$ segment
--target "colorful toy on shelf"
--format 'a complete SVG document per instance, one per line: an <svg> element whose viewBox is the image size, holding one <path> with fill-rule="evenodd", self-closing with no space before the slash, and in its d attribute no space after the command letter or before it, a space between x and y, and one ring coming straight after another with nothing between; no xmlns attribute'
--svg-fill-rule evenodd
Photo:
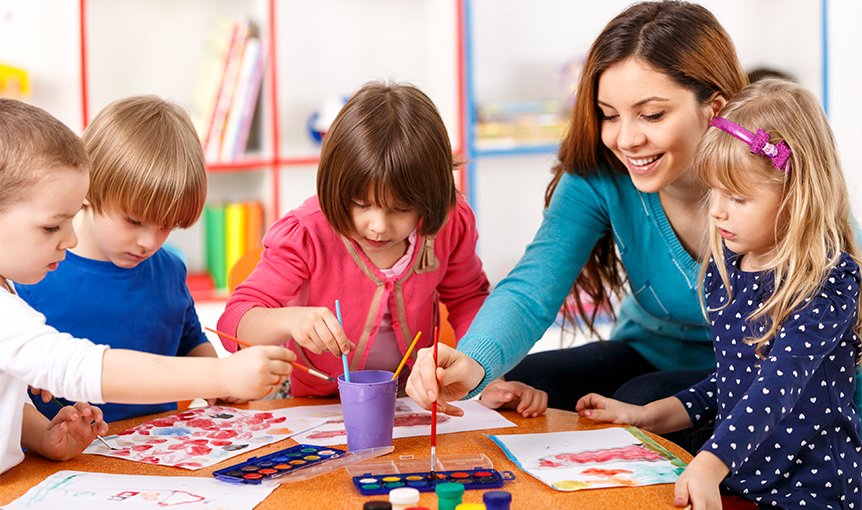
<svg viewBox="0 0 862 510"><path fill-rule="evenodd" d="M349 98L345 96L340 97L331 97L325 100L315 112L309 117L307 125L310 136L317 142L322 142L323 138L337 115Z"/></svg>
<svg viewBox="0 0 862 510"><path fill-rule="evenodd" d="M0 97L15 99L21 99L28 96L30 92L28 73L24 70L2 64L0 64Z"/></svg>

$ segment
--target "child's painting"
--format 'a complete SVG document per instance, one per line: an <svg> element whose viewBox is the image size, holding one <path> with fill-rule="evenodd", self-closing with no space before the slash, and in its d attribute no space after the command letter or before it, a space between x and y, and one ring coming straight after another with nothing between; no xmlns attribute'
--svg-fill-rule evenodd
<svg viewBox="0 0 862 510"><path fill-rule="evenodd" d="M127 475L66 471L60 471L50 476L4 508L8 510L75 510L118 509L139 510L173 508L185 510L251 510L266 498L277 486L264 484L254 486L221 482L212 478Z"/></svg>
<svg viewBox="0 0 862 510"><path fill-rule="evenodd" d="M502 448L510 460L516 463L521 469L557 490L568 491L595 488L648 485L666 483L674 483L687 465L637 428L632 427L622 428L615 427L597 430L534 434L488 436Z"/></svg>
<svg viewBox="0 0 862 510"><path fill-rule="evenodd" d="M106 438L107 442L120 449L112 450L99 441L94 441L83 453L97 454L153 464L177 467L193 470L205 467L254 449L282 440L326 422L327 418L310 416L299 408L290 408L268 411L243 410L218 406L209 406L155 419Z"/></svg>
<svg viewBox="0 0 862 510"><path fill-rule="evenodd" d="M469 400L457 403L464 411L464 417L453 417L437 412L437 433L442 434L466 431L511 427L516 426L497 412L487 408L477 401ZM344 445L347 441L340 404L306 407L309 413L326 418L326 423L315 428L296 435L294 439L301 444L310 444L320 446ZM400 438L430 435L432 414L422 408L407 396L396 400L395 418L393 438Z"/></svg>

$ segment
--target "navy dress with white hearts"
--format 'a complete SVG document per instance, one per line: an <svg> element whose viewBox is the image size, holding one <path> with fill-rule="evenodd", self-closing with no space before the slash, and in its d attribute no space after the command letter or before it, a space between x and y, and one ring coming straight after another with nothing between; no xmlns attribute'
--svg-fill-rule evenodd
<svg viewBox="0 0 862 510"><path fill-rule="evenodd" d="M707 270L704 286L718 368L713 376L676 395L684 404L693 422L705 413L717 413L715 434L702 448L718 456L731 470L721 487L766 507L789 508L862 509L862 442L860 438L860 421L853 399L855 384L855 364L860 354L860 342L854 331L860 279L859 268L849 255L844 254L819 293L788 317L777 335L761 349L766 359L758 358L754 346L743 341L752 336L751 327L760 332L764 324L753 324L746 318L771 295L770 273L740 271L738 254L728 252L726 259L732 297L729 304L727 291L712 260Z"/></svg>

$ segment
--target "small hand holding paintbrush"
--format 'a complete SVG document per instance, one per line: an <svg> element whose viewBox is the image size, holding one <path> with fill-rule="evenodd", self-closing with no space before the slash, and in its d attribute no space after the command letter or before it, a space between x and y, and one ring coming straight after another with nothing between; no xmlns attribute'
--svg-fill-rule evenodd
<svg viewBox="0 0 862 510"><path fill-rule="evenodd" d="M119 450L122 448L118 448L113 446L106 441L102 436L97 434L96 436L98 440L111 450ZM63 404L54 397L52 395L51 400L62 409L65 405Z"/></svg>
<svg viewBox="0 0 862 510"><path fill-rule="evenodd" d="M312 375L328 381L334 381L334 379L314 369L309 368L294 362L290 362L293 367L304 371ZM206 330L233 341L240 345L247 347L253 347L253 345L249 343L227 334L208 327L203 327Z"/></svg>

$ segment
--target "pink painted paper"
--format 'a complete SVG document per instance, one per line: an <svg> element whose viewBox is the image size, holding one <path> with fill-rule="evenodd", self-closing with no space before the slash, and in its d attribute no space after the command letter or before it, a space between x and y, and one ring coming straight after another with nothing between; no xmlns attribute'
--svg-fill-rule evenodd
<svg viewBox="0 0 862 510"><path fill-rule="evenodd" d="M177 467L193 470L209 466L235 456L281 440L324 423L326 418L310 417L299 408L290 408L268 411L243 410L219 406L209 406L151 420L115 435L104 437L108 442L121 450L112 450L98 441L93 442L83 453L95 454L153 464Z"/></svg>

